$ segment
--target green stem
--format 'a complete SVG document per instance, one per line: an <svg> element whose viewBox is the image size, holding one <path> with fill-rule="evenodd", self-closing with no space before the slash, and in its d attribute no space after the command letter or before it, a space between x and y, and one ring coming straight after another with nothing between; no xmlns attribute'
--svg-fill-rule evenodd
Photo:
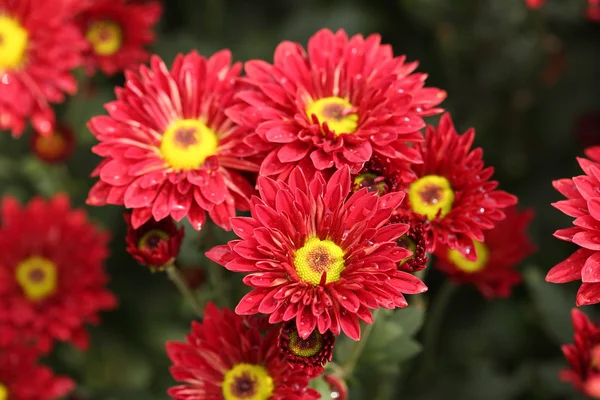
<svg viewBox="0 0 600 400"><path fill-rule="evenodd" d="M380 309L376 309L373 313L373 323L367 326L364 331L361 339L355 343L355 345L350 355L347 360L341 368L340 374L342 375L341 378L347 378L351 377L361 355L364 350L375 325Z"/></svg>
<svg viewBox="0 0 600 400"><path fill-rule="evenodd" d="M166 268L167 275L190 305L199 318L203 318L202 308L197 298L187 284L185 280L174 264Z"/></svg>
<svg viewBox="0 0 600 400"><path fill-rule="evenodd" d="M436 350L440 329L444 320L445 312L452 298L458 287L450 281L446 280L433 300L427 314L427 321L423 333L423 361L417 379L424 379L433 366L435 359Z"/></svg>

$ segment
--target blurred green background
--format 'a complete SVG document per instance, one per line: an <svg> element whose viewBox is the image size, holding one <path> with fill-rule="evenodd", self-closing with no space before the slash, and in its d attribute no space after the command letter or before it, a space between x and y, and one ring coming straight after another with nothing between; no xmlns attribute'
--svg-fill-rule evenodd
<svg viewBox="0 0 600 400"><path fill-rule="evenodd" d="M535 207L536 217L530 231L539 251L521 266L525 281L509 300L486 301L471 287L462 287L448 306L438 337L433 371L423 381L415 376L422 360L419 344L421 322L427 318L422 308L413 307L389 315L378 325L360 363L356 379L350 381L350 400L425 399L579 399L573 388L558 381L558 371L566 366L559 345L573 341L569 311L574 306L577 284L561 286L544 283L546 270L572 253L574 247L551 237L554 230L571 225L571 220L549 205L561 197L551 186L551 180L580 174L575 159L586 145L600 144L598 125L576 128L583 115L600 110L600 51L600 25L584 19L586 0L550 0L539 10L528 10L523 0L301 0L165 0L165 10L152 51L170 62L177 53L196 49L205 55L229 47L238 61L259 58L271 61L274 48L282 40L295 40L305 45L309 37L322 27L346 29L350 33L381 33L384 43L392 44L396 53L421 62L418 70L429 74L428 85L448 90L448 99L442 105L451 112L458 130L477 127L476 145L483 147L486 163L494 166L502 188L518 195L523 207ZM92 349L84 354L62 344L47 361L58 371L73 376L80 385L78 392L85 399L145 400L166 399L165 389L172 385L164 346L165 340L182 340L194 315L163 273L152 274L138 265L124 252L124 225L119 207L88 208L93 219L113 233L112 256L108 263L112 288L121 299L120 309L104 315L103 325L93 328ZM122 76L110 79L98 75L90 81L80 74L80 93L57 108L58 116L76 129L78 149L66 165L48 167L30 155L27 136L14 141L7 132L0 136L0 190L27 199L36 194L48 196L60 191L68 192L77 206L82 206L93 181L88 176L99 160L88 149L96 142L84 125L91 116L103 113L102 104L113 99L113 86L122 84ZM179 262L204 271L206 280L199 288L203 301L214 300L221 306L234 306L244 290L238 277L207 261L202 251L228 239L229 235L209 228L197 234L189 230ZM444 277L434 269L427 274L428 299L434 298ZM336 357L346 358L352 343L339 340ZM583 309L592 316L596 307Z"/></svg>

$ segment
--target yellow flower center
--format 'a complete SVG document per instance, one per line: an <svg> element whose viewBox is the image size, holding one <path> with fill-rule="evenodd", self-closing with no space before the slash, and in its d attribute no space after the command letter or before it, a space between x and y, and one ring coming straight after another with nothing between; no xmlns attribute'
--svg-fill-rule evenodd
<svg viewBox="0 0 600 400"><path fill-rule="evenodd" d="M323 335L316 330L314 330L309 337L305 340L300 337L296 331L292 332L289 336L289 348L292 353L298 356L303 357L311 357L319 353L323 347Z"/></svg>
<svg viewBox="0 0 600 400"><path fill-rule="evenodd" d="M52 134L44 136L40 135L35 136L33 144L36 152L46 157L53 159L60 157L64 153L66 149L67 143L65 139L61 133L57 132L53 132Z"/></svg>
<svg viewBox="0 0 600 400"><path fill-rule="evenodd" d="M340 279L340 273L345 269L344 258L344 252L340 247L330 240L321 240L315 237L307 240L302 248L297 250L294 257L294 265L297 272L302 281L317 285L320 283L322 275L326 272L326 283L334 282Z"/></svg>
<svg viewBox="0 0 600 400"><path fill-rule="evenodd" d="M123 33L120 25L113 21L107 20L99 21L91 23L86 34L86 39L91 45L95 54L102 56L109 56L114 54L121 49L123 42Z"/></svg>
<svg viewBox="0 0 600 400"><path fill-rule="evenodd" d="M412 252L412 254L404 259L400 262L400 265L403 265L404 263L412 258L414 258L417 247L416 243L407 235L405 235L398 239L397 242L398 246L406 249Z"/></svg>
<svg viewBox="0 0 600 400"><path fill-rule="evenodd" d="M448 250L448 258L451 263L457 268L467 273L474 273L480 271L484 269L488 261L489 257L489 251L487 247L483 242L474 241L475 250L478 258L474 261L470 261L465 258L459 251L455 250Z"/></svg>
<svg viewBox="0 0 600 400"><path fill-rule="evenodd" d="M443 218L451 211L453 203L455 197L449 181L445 177L434 175L428 175L419 179L411 184L408 191L409 200L412 210L416 213L426 217L429 221L435 219L436 217Z"/></svg>
<svg viewBox="0 0 600 400"><path fill-rule="evenodd" d="M0 70L13 70L20 67L24 60L28 42L28 32L17 20L5 15L0 15Z"/></svg>
<svg viewBox="0 0 600 400"><path fill-rule="evenodd" d="M147 250L148 249L152 249L156 248L161 241L168 241L169 235L165 232L158 229L154 229L147 232L139 239L138 244L138 248Z"/></svg>
<svg viewBox="0 0 600 400"><path fill-rule="evenodd" d="M358 115L355 108L349 101L338 97L327 97L315 101L308 104L306 108L306 113L308 118L312 123L312 116L315 115L321 125L326 122L329 129L337 136L343 134L353 133L357 129L358 123Z"/></svg>
<svg viewBox="0 0 600 400"><path fill-rule="evenodd" d="M165 160L172 168L184 170L189 170L201 167L206 158L216 153L218 142L216 134L201 121L194 119L184 119L172 123L163 134L160 150Z"/></svg>
<svg viewBox="0 0 600 400"><path fill-rule="evenodd" d="M8 398L8 391L7 387L0 383L0 400L7 400Z"/></svg>
<svg viewBox="0 0 600 400"><path fill-rule="evenodd" d="M16 279L27 298L33 301L38 301L46 298L52 295L55 291L57 287L57 269L55 264L51 261L41 257L33 256L21 262L16 269Z"/></svg>
<svg viewBox="0 0 600 400"><path fill-rule="evenodd" d="M269 375L267 370L262 366L242 363L236 365L230 370L226 372L224 379L221 385L224 399L227 400L267 400L271 398L274 390L274 385L273 378Z"/></svg>

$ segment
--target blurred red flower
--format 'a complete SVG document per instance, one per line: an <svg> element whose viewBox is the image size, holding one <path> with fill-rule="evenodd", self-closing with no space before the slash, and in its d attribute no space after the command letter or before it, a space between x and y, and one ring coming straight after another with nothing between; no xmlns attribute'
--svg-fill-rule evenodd
<svg viewBox="0 0 600 400"><path fill-rule="evenodd" d="M38 365L36 351L30 348L18 346L16 347L0 347L0 399L13 400L57 400L62 398L74 390L75 384L71 379L61 376L55 376L50 368Z"/></svg>
<svg viewBox="0 0 600 400"><path fill-rule="evenodd" d="M233 231L242 239L232 241L227 245L218 246L206 253L209 258L232 271L247 273L243 281L254 289L241 300L236 309L239 314L269 313L271 324L295 319L300 338L307 339L315 329L322 334L330 330L337 335L342 331L355 340L360 338L359 318L369 324L374 321L369 309L407 307L407 302L403 294L423 293L427 288L418 278L397 269L397 264L410 255L409 251L397 245L396 240L408 231L409 226L405 224L389 224L389 219L404 197L404 193L391 193L381 196L363 189L352 194L349 167L344 167L334 173L327 183L319 172L311 180L307 180L301 168L293 169L288 183L264 177L258 177L259 198L254 196L251 207L252 218L232 218Z"/></svg>
<svg viewBox="0 0 600 400"><path fill-rule="evenodd" d="M535 251L526 230L534 215L533 210L519 212L515 206L506 210L506 219L498 222L494 228L485 232L484 242L474 242L477 256L476 261L469 261L456 250L450 250L446 246L442 246L436 250L437 262L436 266L449 275L450 279L457 283L475 285L482 294L489 299L496 297L509 297L512 287L522 281L521 274L515 269L523 259Z"/></svg>
<svg viewBox="0 0 600 400"><path fill-rule="evenodd" d="M16 138L21 135L28 119L36 130L43 134L48 134L54 129L55 117L50 103L62 103L66 94L74 94L78 85L70 70L82 65L82 51L87 45L72 20L75 10L69 3L63 0L0 0L0 129L9 129Z"/></svg>
<svg viewBox="0 0 600 400"><path fill-rule="evenodd" d="M162 15L162 7L159 2L133 3L126 0L95 0L77 17L78 24L89 45L85 60L85 66L88 74L93 74L98 67L106 75L112 75L128 68L132 68L148 60L150 54L144 47L155 40L155 34L151 31Z"/></svg>
<svg viewBox="0 0 600 400"><path fill-rule="evenodd" d="M108 204L123 205L132 210L131 223L135 229L152 218L159 221L170 216L177 221L187 217L196 230L204 225L207 211L214 222L224 229L230 229L229 217L235 216L236 209L247 210L253 189L238 171L258 171L258 163L251 158L256 152L242 142L243 133L223 112L233 101L236 80L242 67L239 63L231 65L230 51L220 51L208 59L195 52L177 57L170 71L159 57L152 57L150 68L141 65L139 72L127 71L125 87L116 89L117 100L106 105L110 116L95 116L89 123L90 130L100 142L92 151L105 158L92 174L100 179L89 192L88 204L98 206Z"/></svg>
<svg viewBox="0 0 600 400"><path fill-rule="evenodd" d="M220 311L211 302L206 309L203 323L193 322L191 332L187 337L187 343L167 342L167 352L173 364L171 372L175 380L185 384L169 389L169 395L175 400L220 399L232 400L255 399L286 400L308 400L320 398L318 392L307 388L309 380L301 369L293 369L282 359L277 347L279 326L273 326L263 337L257 327L251 324L249 319L237 315L226 309Z"/></svg>
<svg viewBox="0 0 600 400"><path fill-rule="evenodd" d="M86 219L85 213L81 210L72 210L66 195L58 195L48 202L36 197L23 207L14 198L7 196L3 198L0 211L0 310L0 344L21 341L30 342L42 352L50 351L55 340L68 341L83 349L88 346L89 339L85 323L99 323L99 311L113 309L116 305L116 297L105 287L108 280L103 263L108 254L107 244L108 235L100 231Z"/></svg>
<svg viewBox="0 0 600 400"><path fill-rule="evenodd" d="M560 376L561 380L572 383L575 387L583 392L587 395L596 398L600 398L600 327L590 321L584 313L577 309L573 309L571 314L574 331L574 343L562 345L562 350L569 364L570 368L560 372Z"/></svg>
<svg viewBox="0 0 600 400"><path fill-rule="evenodd" d="M64 162L71 156L75 148L75 137L71 128L63 124L58 124L49 134L43 135L37 132L34 132L31 138L30 146L31 150L36 157L42 161L51 164Z"/></svg>
<svg viewBox="0 0 600 400"><path fill-rule="evenodd" d="M343 30L332 32L323 28L309 40L306 52L298 43L283 41L275 51L273 66L259 59L246 62L245 88L237 95L241 102L227 111L233 120L247 129L246 144L267 154L261 166L260 174L285 179L296 165L300 165L309 178L317 170L339 169L347 164L355 174L373 154L411 162L421 162L419 155L408 143L423 140L419 130L424 127L423 117L439 113L443 110L435 107L447 97L445 92L436 88L424 88L426 74L412 72L417 68L418 62L405 63L405 56L394 57L391 46L381 44L379 35L349 37Z"/></svg>

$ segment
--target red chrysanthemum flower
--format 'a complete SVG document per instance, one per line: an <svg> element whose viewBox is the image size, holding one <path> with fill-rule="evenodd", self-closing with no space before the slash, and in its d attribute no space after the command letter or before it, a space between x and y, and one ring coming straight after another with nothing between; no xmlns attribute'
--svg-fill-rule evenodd
<svg viewBox="0 0 600 400"><path fill-rule="evenodd" d="M125 214L124 217L128 228L125 240L127 245L126 249L133 257L137 262L154 270L161 270L173 264L179 252L183 240L184 232L184 227L178 228L171 218L166 218L158 222L151 219L140 227L136 229L131 226L131 214Z"/></svg>
<svg viewBox="0 0 600 400"><path fill-rule="evenodd" d="M86 348L89 340L84 323L99 323L98 311L113 309L116 304L116 297L105 288L108 278L102 265L108 253L107 244L108 236L87 221L85 213L81 210L71 210L68 197L60 194L48 202L36 197L23 208L13 197L4 197L0 212L0 310L0 342L10 342L18 340L32 341L38 349L44 352L49 351L55 340L69 341L80 348Z"/></svg>
<svg viewBox="0 0 600 400"><path fill-rule="evenodd" d="M504 219L505 215L502 209L518 203L516 197L503 191L496 190L498 182L489 180L495 170L491 167L484 167L481 148L471 149L473 142L475 131L471 129L459 136L453 125L450 115L446 113L442 117L437 128L427 125L424 143L417 143L415 148L422 156L424 163L412 166L417 178L404 182L404 189L407 193L406 200L403 205L406 211L418 219L426 219L429 223L427 244L432 252L436 246L444 244L452 249L458 250L470 260L474 261L476 257L473 241L484 241L484 230L492 229L497 221Z"/></svg>
<svg viewBox="0 0 600 400"><path fill-rule="evenodd" d="M515 269L523 259L534 252L535 248L530 240L527 229L534 215L532 210L519 212L515 206L506 210L506 219L499 222L493 229L486 231L484 241L475 241L477 259L473 261L468 260L456 250L449 249L445 246L441 246L436 250L437 262L437 267L449 275L450 279L459 284L474 284L486 298L491 299L495 297L508 297L513 286L521 282L521 274Z"/></svg>
<svg viewBox="0 0 600 400"><path fill-rule="evenodd" d="M587 395L596 398L600 398L600 327L590 321L584 313L577 309L573 309L571 314L574 331L574 343L563 345L562 350L569 364L570 368L560 372L560 377L563 381L572 383L575 387L583 392Z"/></svg>
<svg viewBox="0 0 600 400"><path fill-rule="evenodd" d="M67 2L60 0L0 0L0 129L9 129L15 137L21 135L29 118L35 130L45 134L50 133L54 127L54 113L49 103L60 103L64 101L65 93L72 94L76 91L76 81L70 71L82 64L82 51L86 45L77 28L70 19L73 14Z"/></svg>
<svg viewBox="0 0 600 400"><path fill-rule="evenodd" d="M409 256L409 251L397 245L396 240L408 231L409 226L405 224L389 224L390 216L404 198L404 193L391 193L381 196L364 189L352 194L350 174L346 166L334 173L328 183L319 172L308 182L301 168L293 169L288 183L264 177L258 177L260 199L254 196L251 207L252 218L232 218L233 231L242 239L232 241L227 245L218 246L207 252L207 257L233 271L250 273L244 278L244 283L255 288L241 300L236 309L239 314L270 314L269 322L274 323L295 319L300 338L307 339L316 328L321 335L330 330L337 335L342 331L355 340L360 338L359 318L368 323L374 322L369 309L404 307L408 305L402 293L423 293L427 288L418 278L397 269L397 263Z"/></svg>
<svg viewBox="0 0 600 400"><path fill-rule="evenodd" d="M57 125L49 134L43 135L38 132L34 132L31 138L30 145L31 151L35 154L37 158L44 162L52 164L64 162L66 160L71 156L75 148L75 137L71 129L64 125Z"/></svg>
<svg viewBox="0 0 600 400"><path fill-rule="evenodd" d="M235 209L247 210L252 187L237 171L258 171L258 165L251 157L255 152L242 142L243 131L224 115L224 109L230 105L235 92L235 83L242 66L238 62L232 66L230 51L221 51L207 59L194 52L177 57L170 72L159 57L153 56L150 69L142 65L138 73L127 71L125 87L116 89L117 100L106 105L110 116L93 117L89 124L90 129L101 143L92 148L95 153L105 158L93 173L101 179L89 192L88 205L117 204L133 209L131 221L133 227L138 228L152 217L158 221L170 216L178 222L186 216L197 230L204 226L206 210L214 222L225 229L230 229L229 218L235 215Z"/></svg>
<svg viewBox="0 0 600 400"><path fill-rule="evenodd" d="M306 339L302 339L299 334L295 323L291 321L281 325L281 331L279 337L278 345L284 359L294 368L301 368L312 379L322 374L327 363L332 360L335 337L330 331L322 334L315 330Z"/></svg>
<svg viewBox="0 0 600 400"><path fill-rule="evenodd" d="M308 378L301 369L293 369L281 357L277 347L279 327L275 325L263 336L257 327L250 325L248 320L226 309L219 311L215 305L211 303L206 307L203 323L192 322L192 333L187 336L187 343L167 342L167 351L172 363L171 372L175 380L186 384L169 389L170 396L177 400L243 400L247 399L266 400L305 400L316 399L320 397L316 391L307 388L309 382Z"/></svg>
<svg viewBox="0 0 600 400"><path fill-rule="evenodd" d="M582 247L565 260L553 267L548 273L546 281L556 283L563 283L578 280L583 281L575 299L578 306L600 303L600 197L597 193L600 189L600 147L592 147L587 149L585 153L592 161L582 158L578 158L578 162L586 175L575 177L571 179L562 179L554 181L552 186L569 199L553 203L553 206L567 215L575 218L574 227L557 230L553 236L563 240L573 243Z"/></svg>
<svg viewBox="0 0 600 400"><path fill-rule="evenodd" d="M244 142L256 149L268 153L261 166L260 174L285 179L296 165L300 165L310 177L315 170L338 169L347 164L355 174L373 154L413 162L420 162L419 155L407 143L423 140L418 130L424 127L423 117L436 114L443 110L435 107L447 96L445 92L436 88L423 88L427 74L413 72L417 66L417 62L405 63L405 57L394 57L391 46L381 44L379 35L348 37L342 29L335 33L323 28L309 40L307 52L299 44L285 41L278 46L275 52L273 65L257 60L248 61L245 67L247 88L237 95L241 102L230 109L227 115L250 131Z"/></svg>
<svg viewBox="0 0 600 400"><path fill-rule="evenodd" d="M63 397L75 389L75 384L70 378L59 376L55 376L50 368L41 366L37 364L37 355L34 349L19 346L15 347L0 348L0 399L5 400L56 400Z"/></svg>
<svg viewBox="0 0 600 400"><path fill-rule="evenodd" d="M79 27L89 44L85 62L86 69L89 74L93 74L98 67L106 75L112 75L128 68L132 68L148 60L150 54L144 47L155 40L155 36L152 30L160 18L162 11L161 4L157 1L137 4L124 0L94 0L89 8L80 14L78 20Z"/></svg>

